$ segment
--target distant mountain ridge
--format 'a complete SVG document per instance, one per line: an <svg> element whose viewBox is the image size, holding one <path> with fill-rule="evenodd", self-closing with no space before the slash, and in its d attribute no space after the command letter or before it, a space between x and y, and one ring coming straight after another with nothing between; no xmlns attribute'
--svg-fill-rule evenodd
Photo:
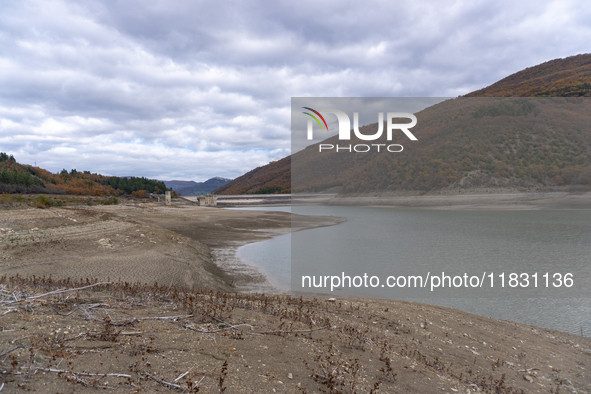
<svg viewBox="0 0 591 394"><path fill-rule="evenodd" d="M207 194L231 181L231 179L224 178L220 177L213 177L204 182L186 181L175 180L169 181L162 181L165 183L166 187L171 188L182 196L193 196Z"/></svg>
<svg viewBox="0 0 591 394"><path fill-rule="evenodd" d="M467 94L461 99L449 100L425 109L416 115L421 121L414 129L421 144L408 144L408 139L399 136L389 143L405 143L405 153L399 155L357 154L355 162L344 155L331 152L318 156L318 143L283 159L255 169L214 191L220 194L254 193L258 190L305 191L318 191L339 186L342 194L377 192L433 192L444 189L509 188L516 190L535 190L547 187L577 185L585 187L591 186L591 118L587 104L576 97L591 97L591 55L586 54L551 61L520 71L486 88ZM483 97L564 97L555 102L557 109L541 101L510 99L483 99ZM363 127L361 131L366 134L375 133L378 123ZM339 139L335 135L321 143L337 144ZM556 110L565 111L556 118L551 116ZM561 118L565 114L572 115L565 124ZM365 142L352 138L351 144ZM538 117L539 113L550 115Z"/></svg>

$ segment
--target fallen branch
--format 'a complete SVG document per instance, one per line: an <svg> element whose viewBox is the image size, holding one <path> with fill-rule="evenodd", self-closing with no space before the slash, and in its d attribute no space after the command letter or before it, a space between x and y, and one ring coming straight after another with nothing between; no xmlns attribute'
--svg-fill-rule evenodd
<svg viewBox="0 0 591 394"><path fill-rule="evenodd" d="M182 319L189 318L195 316L192 314L190 315L180 315L176 316L156 317L149 317L137 318L137 320L166 320L171 319L173 320L178 319Z"/></svg>
<svg viewBox="0 0 591 394"><path fill-rule="evenodd" d="M231 324L225 322L220 319L214 317L212 318L221 323L225 325L230 327L228 328L237 329L236 327L243 326L248 326L252 329L250 330L254 329L253 326L246 324L242 324L235 326Z"/></svg>
<svg viewBox="0 0 591 394"><path fill-rule="evenodd" d="M87 310L84 307L80 306L77 308L79 309L83 312L87 319L87 320L94 321L102 322L103 320L98 318L94 316Z"/></svg>
<svg viewBox="0 0 591 394"><path fill-rule="evenodd" d="M108 304L102 303L97 303L95 304L88 304L86 305L88 309L91 309L99 307L105 307L110 308L112 307Z"/></svg>
<svg viewBox="0 0 591 394"><path fill-rule="evenodd" d="M159 355L164 358L165 358L171 362L172 363L174 363L174 361L165 355L161 353L156 353Z"/></svg>
<svg viewBox="0 0 591 394"><path fill-rule="evenodd" d="M70 373L79 375L84 376L91 376L110 377L131 378L132 376L128 374L112 373L94 373L80 372L64 370L49 368L36 368L37 371L47 372L62 373Z"/></svg>
<svg viewBox="0 0 591 394"><path fill-rule="evenodd" d="M62 313L55 307L53 307L54 310L58 315L63 316L68 316L75 312L75 311L79 309L78 307L72 309L70 312L66 313Z"/></svg>
<svg viewBox="0 0 591 394"><path fill-rule="evenodd" d="M179 381L181 379L188 374L191 370L190 368L189 370L182 374L177 377L174 381L175 382Z"/></svg>
<svg viewBox="0 0 591 394"><path fill-rule="evenodd" d="M94 284L76 288L70 289L60 289L45 293L35 296L26 297L19 300L13 292L14 301L1 301L1 303L14 303L33 300L43 297L51 295L61 294L62 293L80 290L102 285L108 284L112 284L112 282L102 282Z"/></svg>
<svg viewBox="0 0 591 394"><path fill-rule="evenodd" d="M0 358L11 353L12 352L18 349L23 349L26 347L22 346L18 346L2 354L0 354Z"/></svg>
<svg viewBox="0 0 591 394"><path fill-rule="evenodd" d="M195 315L180 315L176 316L172 316L154 317L145 317L139 318L133 317L130 319L123 320L112 322L111 321L110 325L115 326L122 326L131 325L139 321L146 320L173 320L175 321L179 319L184 319L193 317Z"/></svg>
<svg viewBox="0 0 591 394"><path fill-rule="evenodd" d="M112 284L112 282L99 282L101 283L96 283L94 284L76 288L72 289L61 289L42 294L40 295L29 297L21 301L31 300L40 298L45 296L59 294L67 292L80 290L106 284Z"/></svg>
<svg viewBox="0 0 591 394"><path fill-rule="evenodd" d="M326 326L323 326L325 327L313 328L315 329L299 330L288 330L274 331L254 332L251 334L257 334L266 335L264 334L278 335L286 333L307 333L325 329L330 327Z"/></svg>
<svg viewBox="0 0 591 394"><path fill-rule="evenodd" d="M115 390L116 389L105 384L101 384L95 381L96 382L88 382L78 376L76 372L70 371L71 372L66 372L67 381L68 380L73 380L78 383L82 384L84 386L92 386L99 387L105 389Z"/></svg>
<svg viewBox="0 0 591 394"><path fill-rule="evenodd" d="M219 329L213 330L203 330L195 328L188 324L184 327L191 330L202 333L213 333L225 331L233 329L239 329L236 327L247 326L251 328L252 330L253 328L254 327L248 324L240 324L235 326L231 326Z"/></svg>
<svg viewBox="0 0 591 394"><path fill-rule="evenodd" d="M15 308L9 308L9 309L1 314L2 316L12 312L15 312L19 310Z"/></svg>
<svg viewBox="0 0 591 394"><path fill-rule="evenodd" d="M182 387L180 385L168 382L161 379L151 374L146 372L147 373L143 373L147 376L159 383L166 386L178 389L182 389Z"/></svg>
<svg viewBox="0 0 591 394"><path fill-rule="evenodd" d="M93 337L94 336L98 336L104 333L105 332L87 331L89 332L79 334L78 336L68 339L66 340L72 340L84 335ZM117 335L138 335L143 334L143 331L134 331L130 332L118 332Z"/></svg>
<svg viewBox="0 0 591 394"><path fill-rule="evenodd" d="M530 368L528 369L518 370L518 372L529 372L537 370L539 371L541 369L537 368Z"/></svg>

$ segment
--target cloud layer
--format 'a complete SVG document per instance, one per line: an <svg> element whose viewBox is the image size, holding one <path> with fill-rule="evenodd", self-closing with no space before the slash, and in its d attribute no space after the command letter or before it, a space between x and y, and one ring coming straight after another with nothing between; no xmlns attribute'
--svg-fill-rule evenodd
<svg viewBox="0 0 591 394"><path fill-rule="evenodd" d="M586 52L591 38L591 12L586 2L494 1L379 1L271 2L267 1L231 2L195 1L43 1L0 2L0 150L12 153L21 162L35 164L53 171L73 168L112 175L135 175L161 179L190 179L202 181L214 176L233 177L290 154L290 97L435 97L456 96L488 85L512 73L548 60Z"/></svg>

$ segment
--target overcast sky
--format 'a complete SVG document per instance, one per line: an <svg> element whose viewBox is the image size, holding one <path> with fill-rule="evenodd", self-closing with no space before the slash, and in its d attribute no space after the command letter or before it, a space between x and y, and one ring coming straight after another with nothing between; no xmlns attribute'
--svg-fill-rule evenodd
<svg viewBox="0 0 591 394"><path fill-rule="evenodd" d="M590 52L591 32L591 8L587 1L441 1L160 1L52 1L0 0L0 151L12 153L20 163L36 164L53 172L73 168L110 175L134 175L167 180L178 179L202 181L214 176L234 178L256 167L290 154L290 97L454 97L486 86L514 72L552 59Z"/></svg>

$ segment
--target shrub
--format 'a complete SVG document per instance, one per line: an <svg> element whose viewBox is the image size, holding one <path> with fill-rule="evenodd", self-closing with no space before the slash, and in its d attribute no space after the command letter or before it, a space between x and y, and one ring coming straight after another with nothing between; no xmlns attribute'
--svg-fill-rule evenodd
<svg viewBox="0 0 591 394"><path fill-rule="evenodd" d="M118 203L118 198L114 197L111 197L111 198L103 200L101 202L102 205L117 205Z"/></svg>
<svg viewBox="0 0 591 394"><path fill-rule="evenodd" d="M55 204L54 200L45 196L46 195L39 195L39 196L36 201L36 205L37 207L42 209L47 208L49 208Z"/></svg>
<svg viewBox="0 0 591 394"><path fill-rule="evenodd" d="M137 190L139 191L134 191L130 194L133 196L140 198L148 198L149 196L149 195L148 191L144 190Z"/></svg>
<svg viewBox="0 0 591 394"><path fill-rule="evenodd" d="M20 195L11 195L7 193L4 193L0 194L0 204L20 203L26 203L29 201L24 196Z"/></svg>

